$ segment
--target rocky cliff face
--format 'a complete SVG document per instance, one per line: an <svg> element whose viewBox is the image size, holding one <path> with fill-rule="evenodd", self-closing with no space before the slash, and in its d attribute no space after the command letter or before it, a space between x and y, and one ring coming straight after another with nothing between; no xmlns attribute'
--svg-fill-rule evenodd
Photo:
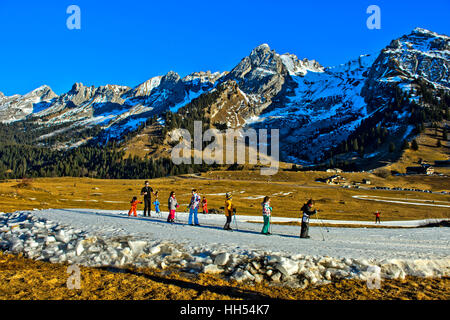
<svg viewBox="0 0 450 320"><path fill-rule="evenodd" d="M50 87L44 85L34 90L27 94L23 95L4 96L3 93L0 97L0 121L5 122L12 122L17 121L22 119L29 114L33 112L41 109L46 107L49 102L58 96L52 91Z"/></svg>
<svg viewBox="0 0 450 320"><path fill-rule="evenodd" d="M402 90L414 95L415 87L415 80L420 79L428 83L437 89L445 90L449 90L450 86L450 39L447 35L442 35L420 28L415 28L410 35L405 35L392 41L385 49L383 49L369 70L368 78L362 91L362 95L366 97L367 102L373 102L372 105L385 105L389 96L387 93L397 86L402 88Z"/></svg>
<svg viewBox="0 0 450 320"><path fill-rule="evenodd" d="M185 105L194 98L210 90L217 79L221 77L222 73L200 72L194 73L182 78L175 72L171 71L165 75L152 78L129 91L122 97L126 99L125 104L132 105L140 104L151 109L153 114L160 114L169 110L176 112L181 107Z"/></svg>
<svg viewBox="0 0 450 320"><path fill-rule="evenodd" d="M277 53L266 44L262 44L251 51L249 55L241 60L241 62L226 75L222 79L222 81L232 80L236 82L241 90L245 93L252 102L255 109L255 114L261 113L272 104L277 97L286 95L295 87L295 83L290 76L304 76L308 71L319 72L323 70L319 63L305 59L301 61L294 55L288 53L283 55Z"/></svg>
<svg viewBox="0 0 450 320"><path fill-rule="evenodd" d="M248 119L255 115L254 111L254 103L251 102L247 96L239 87L236 82L232 80L228 80L217 87L217 93L216 98L210 105L208 112L210 116L210 120L211 124L225 124L227 128L237 128L245 126Z"/></svg>

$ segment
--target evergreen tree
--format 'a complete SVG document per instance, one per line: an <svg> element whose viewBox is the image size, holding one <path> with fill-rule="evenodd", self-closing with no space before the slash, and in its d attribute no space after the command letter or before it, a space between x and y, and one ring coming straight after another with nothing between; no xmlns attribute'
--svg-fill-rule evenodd
<svg viewBox="0 0 450 320"><path fill-rule="evenodd" d="M413 139L411 144L411 148L412 150L417 151L419 148L418 144L416 140L417 139Z"/></svg>
<svg viewBox="0 0 450 320"><path fill-rule="evenodd" d="M390 142L389 147L389 152L392 153L395 151L395 144L392 142Z"/></svg>
<svg viewBox="0 0 450 320"><path fill-rule="evenodd" d="M356 153L359 149L358 143L357 139L354 139L352 145L353 151L356 151Z"/></svg>
<svg viewBox="0 0 450 320"><path fill-rule="evenodd" d="M409 148L409 144L407 140L405 140L407 139L403 140L402 146L402 150L405 150Z"/></svg>

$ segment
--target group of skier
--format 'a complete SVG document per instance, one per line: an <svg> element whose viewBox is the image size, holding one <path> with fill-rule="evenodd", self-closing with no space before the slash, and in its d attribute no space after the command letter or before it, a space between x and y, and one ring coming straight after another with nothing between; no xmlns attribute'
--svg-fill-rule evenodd
<svg viewBox="0 0 450 320"><path fill-rule="evenodd" d="M135 195L131 201L131 207L128 213L130 217L132 213L136 217L138 204L144 203L143 217L150 217L152 204L153 204L157 214L160 214L160 203L158 199L158 191L154 191L149 185L149 181L145 181L145 185L141 190L141 194L144 198L144 201L138 201ZM208 213L207 202L206 197L201 198L196 189L193 189L190 202L188 206L189 212L188 224L194 226L200 226L198 218L198 211L201 205L204 213ZM317 210L313 208L314 203L311 198L302 206L301 210L302 220L301 225L300 238L309 238L309 217L317 213ZM270 197L266 196L262 203L263 227L260 233L267 235L271 235L271 218L273 209L270 205ZM226 218L226 223L222 229L232 231L231 225L233 217L236 215L236 209L232 202L232 195L228 192L226 196L224 209ZM166 222L172 223L175 222L176 211L180 206L176 198L175 192L172 191L168 199L168 204L169 214ZM151 202L152 194L155 198L155 202Z"/></svg>

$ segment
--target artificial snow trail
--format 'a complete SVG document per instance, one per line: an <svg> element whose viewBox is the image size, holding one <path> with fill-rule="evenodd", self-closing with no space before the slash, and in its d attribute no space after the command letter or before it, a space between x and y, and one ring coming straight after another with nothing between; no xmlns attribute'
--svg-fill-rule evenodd
<svg viewBox="0 0 450 320"><path fill-rule="evenodd" d="M353 198L363 200L382 202L391 203L403 204L421 206L426 206L439 207L450 208L450 202L433 200L415 199L409 199L393 198L376 196L364 195L354 195ZM448 203L448 205L440 204L435 204L438 203ZM417 202L412 202L414 201L419 201Z"/></svg>
<svg viewBox="0 0 450 320"><path fill-rule="evenodd" d="M450 233L448 228L403 228L399 229L377 228L341 228L329 227L330 232L325 233L325 242L320 234L320 225L310 227L311 239L299 239L300 227L290 225L272 225L273 232L271 236L260 235L262 224L247 222L252 221L262 222L262 217L237 215L239 222L239 229L232 233L222 230L225 220L224 215L205 214L199 214L200 227L187 225L188 213L182 212L177 213L177 224L166 223L167 212L162 212L160 217L129 217L124 211L116 210L81 209L46 209L32 212L36 215L58 223L70 226L105 237L128 236L146 240L166 240L192 246L215 247L224 247L231 251L236 249L253 250L283 251L295 254L318 255L322 256L383 259L388 258L426 259L431 258L448 258L450 251ZM417 220L413 221L382 222L389 226L418 226L427 220ZM330 220L320 220L325 223L374 224L374 222ZM299 221L299 219L276 217L272 217L272 222Z"/></svg>
<svg viewBox="0 0 450 320"><path fill-rule="evenodd" d="M223 230L225 215L199 214L200 226L187 225L188 212L177 212L177 223L173 224L166 222L167 211L156 217L128 216L126 211L89 209L45 209L0 214L0 249L15 254L23 253L27 258L59 263L78 264L95 267L104 266L125 267L131 265L142 267L165 269L171 267L190 272L221 273L237 281L251 281L260 282L264 279L274 283L281 282L288 286L305 287L309 284L324 284L335 279L354 278L368 280L379 277L404 279L407 275L423 277L444 277L450 275L450 233L448 228L433 227L413 228L431 221L421 220L388 222L403 228L357 228L327 227L327 233L323 233L322 227L312 225L310 229L310 239L299 239L299 226L273 224L271 236L261 234L262 221L262 217L238 215L239 227L231 232ZM273 222L291 222L300 220L286 217L272 217ZM348 224L352 221L338 221L339 224ZM353 221L359 225L370 222ZM323 220L330 224L330 220Z"/></svg>

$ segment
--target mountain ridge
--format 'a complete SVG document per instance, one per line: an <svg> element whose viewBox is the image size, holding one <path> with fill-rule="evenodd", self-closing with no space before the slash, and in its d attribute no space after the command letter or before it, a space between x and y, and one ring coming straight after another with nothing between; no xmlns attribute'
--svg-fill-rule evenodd
<svg viewBox="0 0 450 320"><path fill-rule="evenodd" d="M315 60L301 59L290 53L279 54L266 43L257 46L230 71L220 72L195 72L183 77L173 71L153 77L133 87L110 85L96 87L75 83L68 92L56 96L49 86L44 85L24 95L6 96L0 92L0 122L30 121L47 127L66 125L72 129L82 130L90 126L100 126L104 142L113 139L121 140L128 132L133 131L152 117L162 118L166 112L188 115L196 100L203 97L209 101L209 110L204 110L211 124L231 127L276 128L280 130L281 150L284 160L299 164L315 163L335 156L336 148L344 143L365 123L372 122L383 125L391 135L404 139L412 136L411 123L419 109L427 113L446 114L446 98L450 91L449 69L450 65L450 41L448 36L417 27L410 33L393 40L376 55L363 55L337 66L325 67ZM222 94L211 95L221 85ZM66 147L76 145L80 141L71 141ZM438 111L434 105L445 101ZM435 96L431 108L429 94ZM381 115L388 110L389 118ZM392 104L398 104L393 111Z"/></svg>

